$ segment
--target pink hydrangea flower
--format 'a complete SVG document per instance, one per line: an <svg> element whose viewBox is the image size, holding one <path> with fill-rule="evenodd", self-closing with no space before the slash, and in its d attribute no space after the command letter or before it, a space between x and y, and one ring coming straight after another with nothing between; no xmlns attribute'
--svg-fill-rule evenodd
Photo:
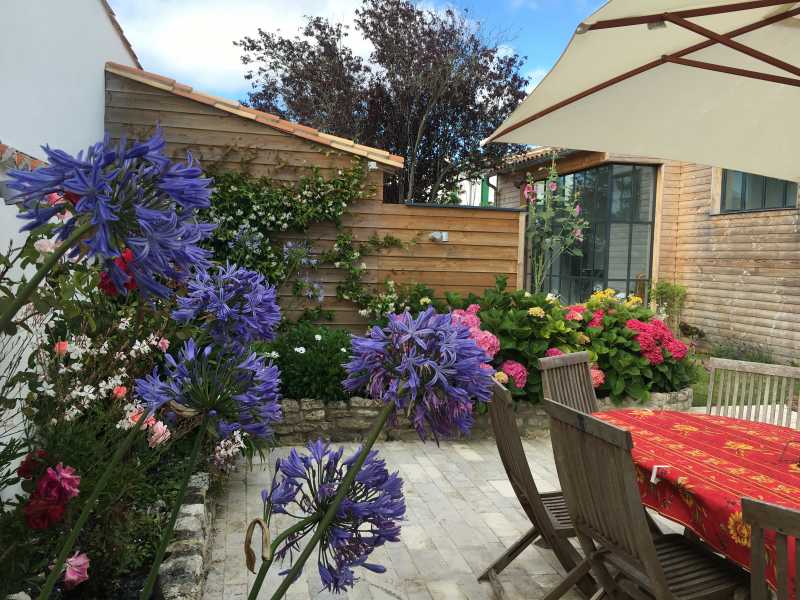
<svg viewBox="0 0 800 600"><path fill-rule="evenodd" d="M511 360L506 360L500 365L500 369L512 379L516 387L521 389L525 387L528 376L528 371L521 363Z"/></svg>
<svg viewBox="0 0 800 600"><path fill-rule="evenodd" d="M471 329L480 327L481 322L479 318L476 314L467 312L467 311L461 309L457 309L451 312L451 322L455 325L463 325Z"/></svg>
<svg viewBox="0 0 800 600"><path fill-rule="evenodd" d="M479 304L471 304L467 307L466 312L469 314L473 315L477 315L481 308Z"/></svg>
<svg viewBox="0 0 800 600"><path fill-rule="evenodd" d="M71 557L66 559L65 566L64 584L67 589L71 589L83 582L89 579L88 573L88 569L90 565L90 560L86 554L77 552Z"/></svg>
<svg viewBox="0 0 800 600"><path fill-rule="evenodd" d="M565 315L566 320L571 320L575 321L582 320L585 309L583 305L578 304L576 305L572 305L567 307L567 312L566 317Z"/></svg>
<svg viewBox="0 0 800 600"><path fill-rule="evenodd" d="M605 315L605 311L601 309L597 309L593 314L592 318L588 324L588 327L593 328L601 328L603 325L603 320Z"/></svg>
<svg viewBox="0 0 800 600"><path fill-rule="evenodd" d="M151 449L163 443L169 439L171 435L171 433L167 426L162 421L156 421L150 428L148 443Z"/></svg>
<svg viewBox="0 0 800 600"><path fill-rule="evenodd" d="M605 377L604 372L600 369L596 367L591 367L590 371L593 388L597 388L601 386L605 381Z"/></svg>
<svg viewBox="0 0 800 600"><path fill-rule="evenodd" d="M497 337L490 332L481 330L473 327L470 331L471 336L479 347L484 350L491 360L500 351L500 343Z"/></svg>
<svg viewBox="0 0 800 600"><path fill-rule="evenodd" d="M548 349L545 353L546 358L547 357L551 357L560 356L564 354L565 353L558 348L554 347Z"/></svg>
<svg viewBox="0 0 800 600"><path fill-rule="evenodd" d="M165 338L162 337L158 342L158 347L161 351L166 353L169 348L170 344L169 340Z"/></svg>
<svg viewBox="0 0 800 600"><path fill-rule="evenodd" d="M664 342L663 346L669 351L673 358L677 360L681 360L685 358L688 352L688 347L684 343L679 340L673 338Z"/></svg>

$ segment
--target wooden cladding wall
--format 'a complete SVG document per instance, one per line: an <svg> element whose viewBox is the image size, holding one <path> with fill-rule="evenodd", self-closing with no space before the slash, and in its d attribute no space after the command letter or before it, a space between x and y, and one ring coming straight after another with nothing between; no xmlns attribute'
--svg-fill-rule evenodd
<svg viewBox="0 0 800 600"><path fill-rule="evenodd" d="M676 280L689 288L683 320L704 330L712 342L738 340L762 345L771 350L778 361L789 362L800 360L800 223L797 209L729 214L715 214L719 204L719 170L686 162L682 166L676 221L675 270Z"/></svg>
<svg viewBox="0 0 800 600"><path fill-rule="evenodd" d="M369 284L379 284L390 278L398 283L426 283L440 295L447 291L479 293L494 285L496 274L508 275L510 287L521 285L521 245L524 214L519 212L476 208L415 206L383 204L383 170L368 172L367 183L373 193L349 207L342 220L343 230L351 233L356 241L364 241L373 235L391 235L407 243L406 248L389 250L363 259L368 269L364 281ZM212 162L224 169L246 169L250 174L288 182L296 181L315 166L328 176L352 164L354 157L270 128L264 125L111 73L106 73L106 130L115 138L125 135L140 138L148 136L159 122L167 143L167 152L176 157L183 157L188 149L206 166ZM313 273L312 278L322 284L325 292L324 307L334 313L334 324L360 330L366 322L350 302L335 299L335 287L344 275L341 270L326 266ZM308 238L319 252L331 248L338 232L333 224L317 224L302 236L281 235L282 240ZM297 316L307 304L291 295L291 285L285 285L280 292L282 306L289 317ZM434 231L448 232L448 242L434 242L429 238Z"/></svg>

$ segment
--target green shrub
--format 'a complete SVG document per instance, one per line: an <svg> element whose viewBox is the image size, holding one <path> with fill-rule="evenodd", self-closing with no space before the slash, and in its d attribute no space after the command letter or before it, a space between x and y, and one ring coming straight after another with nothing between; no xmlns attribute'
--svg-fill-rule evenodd
<svg viewBox="0 0 800 600"><path fill-rule="evenodd" d="M714 357L752 362L772 364L775 363L774 357L772 351L768 348L762 345L750 343L740 340L730 339L713 345L710 354Z"/></svg>
<svg viewBox="0 0 800 600"><path fill-rule="evenodd" d="M346 376L343 364L349 360L351 344L350 335L347 331L335 329L306 322L292 323L286 322L281 330L277 339L269 344L261 344L257 346L257 351L266 356L270 356L278 366L281 372L281 392L284 397L293 399L314 398L325 402L347 400L348 394L342 389L342 382Z"/></svg>
<svg viewBox="0 0 800 600"><path fill-rule="evenodd" d="M659 312L665 314L667 323L675 332L678 329L687 294L687 287L678 284L665 281L659 281L654 283L650 291L650 299L657 305Z"/></svg>

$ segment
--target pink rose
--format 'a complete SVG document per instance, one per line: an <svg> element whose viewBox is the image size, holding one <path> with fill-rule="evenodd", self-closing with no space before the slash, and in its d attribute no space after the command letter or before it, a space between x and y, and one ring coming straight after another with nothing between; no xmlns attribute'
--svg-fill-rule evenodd
<svg viewBox="0 0 800 600"><path fill-rule="evenodd" d="M161 351L166 353L169 348L170 343L168 339L162 337L158 342L158 347Z"/></svg>
<svg viewBox="0 0 800 600"><path fill-rule="evenodd" d="M554 347L548 349L545 353L546 358L547 357L551 357L560 356L564 354L565 353L558 348Z"/></svg>
<svg viewBox="0 0 800 600"><path fill-rule="evenodd" d="M55 343L54 346L54 350L57 356L62 357L66 355L68 348L68 342L63 340Z"/></svg>
<svg viewBox="0 0 800 600"><path fill-rule="evenodd" d="M520 389L524 388L526 384L528 376L528 371L521 363L511 360L507 360L500 365L500 369L511 378L512 378L516 387Z"/></svg>
<svg viewBox="0 0 800 600"><path fill-rule="evenodd" d="M72 557L68 558L65 563L65 569L64 582L66 589L71 589L83 582L89 579L88 573L88 569L90 565L90 561L88 557L85 553L80 553L76 552Z"/></svg>
<svg viewBox="0 0 800 600"><path fill-rule="evenodd" d="M170 438L171 434L167 426L162 421L156 421L151 427L148 442L151 449L163 443Z"/></svg>

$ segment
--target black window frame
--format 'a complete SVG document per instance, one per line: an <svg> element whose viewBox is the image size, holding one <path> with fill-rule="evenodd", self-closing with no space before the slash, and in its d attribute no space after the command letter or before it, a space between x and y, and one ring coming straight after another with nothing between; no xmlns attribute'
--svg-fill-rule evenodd
<svg viewBox="0 0 800 600"><path fill-rule="evenodd" d="M753 208L746 208L748 203L747 198L748 188L751 181L750 177L755 174L729 169L722 169L720 197L720 214L746 213L796 209L798 197L798 184L795 182L762 176L760 206ZM742 175L742 191L740 207L730 207L726 201L726 194L728 179L731 174ZM766 191L769 181L780 183L783 187L783 205L775 207L766 207L767 196Z"/></svg>
<svg viewBox="0 0 800 600"><path fill-rule="evenodd" d="M559 176L559 189L563 189L565 177L572 176L573 182L578 174L584 179L587 172L596 171L593 195L603 188L601 173L607 168L607 179L604 183L607 195L603 219L590 219L589 228L595 251L603 244L603 240L598 241L594 228L599 225L605 228L605 246L602 250L603 289L610 287L627 294L636 292L637 278L631 272L633 254L634 226L649 226L649 241L647 267L643 283L646 296L652 279L653 259L658 181L659 171L657 167L651 164L629 163L606 163L590 168L564 174ZM636 208L640 190L641 176L633 177L631 197L632 201L626 217L621 218L613 214L614 205L613 196L615 173L614 167L630 168L633 174L638 169L645 169L651 172L652 179L648 219L641 219ZM609 284L610 240L612 224L628 225L627 266L625 279L613 279ZM584 301L589 298L571 294L573 290L579 290L587 280L592 286L592 281L602 279L594 276L561 274L563 263L558 266L558 274L554 274L552 267L545 281L550 290L557 289L560 295L570 301ZM572 194L579 187L572 183ZM591 215L596 216L596 209L592 206ZM586 254L578 260L582 263L586 258ZM562 255L558 261L563 261L566 257ZM619 288L622 282L626 288Z"/></svg>

